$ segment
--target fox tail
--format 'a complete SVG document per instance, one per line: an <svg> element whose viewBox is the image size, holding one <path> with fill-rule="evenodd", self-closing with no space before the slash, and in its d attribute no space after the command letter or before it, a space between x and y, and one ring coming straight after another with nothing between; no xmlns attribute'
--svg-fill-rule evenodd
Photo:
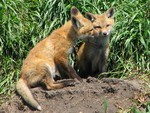
<svg viewBox="0 0 150 113"><path fill-rule="evenodd" d="M25 82L22 78L20 78L16 85L16 89L19 94L20 96L21 94L21 96L25 101L27 103L33 107L34 108L38 110L42 110L41 106L40 106L36 100L34 98L29 88Z"/></svg>

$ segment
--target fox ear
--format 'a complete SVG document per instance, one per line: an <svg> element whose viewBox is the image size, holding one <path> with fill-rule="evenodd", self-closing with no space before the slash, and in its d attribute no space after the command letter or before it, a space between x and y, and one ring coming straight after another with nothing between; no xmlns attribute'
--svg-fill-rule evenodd
<svg viewBox="0 0 150 113"><path fill-rule="evenodd" d="M111 9L107 10L106 14L108 18L113 18L114 16L114 12L115 12L114 8L109 8Z"/></svg>
<svg viewBox="0 0 150 113"><path fill-rule="evenodd" d="M77 29L78 29L83 26L82 25L81 23L76 17L72 16L71 19L73 26Z"/></svg>
<svg viewBox="0 0 150 113"><path fill-rule="evenodd" d="M94 14L90 13L86 13L86 18L90 20L92 22L94 22L96 18L95 18Z"/></svg>
<svg viewBox="0 0 150 113"><path fill-rule="evenodd" d="M72 6L71 11L71 15L74 15L75 16L79 13L81 12L74 6Z"/></svg>
<svg viewBox="0 0 150 113"><path fill-rule="evenodd" d="M78 18L78 16L82 16L79 10L74 6L71 8L71 21L73 25L76 29L80 29L78 28L82 27L82 25Z"/></svg>

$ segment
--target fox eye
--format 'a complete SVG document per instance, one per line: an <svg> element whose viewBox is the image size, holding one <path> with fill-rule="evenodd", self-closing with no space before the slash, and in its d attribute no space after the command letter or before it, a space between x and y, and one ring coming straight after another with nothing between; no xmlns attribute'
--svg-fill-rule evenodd
<svg viewBox="0 0 150 113"><path fill-rule="evenodd" d="M107 24L106 27L109 27L110 25L111 24Z"/></svg>
<svg viewBox="0 0 150 113"><path fill-rule="evenodd" d="M90 31L94 30L93 29L93 28L89 30Z"/></svg>
<svg viewBox="0 0 150 113"><path fill-rule="evenodd" d="M101 26L94 26L94 28L101 28Z"/></svg>
<svg viewBox="0 0 150 113"><path fill-rule="evenodd" d="M93 30L93 28L89 30L84 33L87 33Z"/></svg>

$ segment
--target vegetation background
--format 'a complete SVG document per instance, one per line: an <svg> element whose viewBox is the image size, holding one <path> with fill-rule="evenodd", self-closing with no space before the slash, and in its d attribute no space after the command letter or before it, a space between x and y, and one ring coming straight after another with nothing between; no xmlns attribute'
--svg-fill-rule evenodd
<svg viewBox="0 0 150 113"><path fill-rule="evenodd" d="M15 84L19 77L21 68L23 61L26 57L30 49L34 47L38 42L50 34L54 30L63 25L66 21L70 19L70 7L75 6L84 14L87 12L95 13L96 14L100 14L104 12L111 7L115 7L115 27L111 37L110 42L111 50L108 62L109 71L108 72L112 77L123 78L123 79L135 77L139 77L144 80L148 84L150 81L150 0L0 0L0 105L9 98L15 90ZM150 85L147 86L150 88Z"/></svg>

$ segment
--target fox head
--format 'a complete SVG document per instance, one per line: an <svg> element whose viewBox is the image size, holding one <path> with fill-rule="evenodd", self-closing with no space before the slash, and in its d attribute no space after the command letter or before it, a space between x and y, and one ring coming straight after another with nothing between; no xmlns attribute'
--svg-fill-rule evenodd
<svg viewBox="0 0 150 113"><path fill-rule="evenodd" d="M91 37L98 36L98 32L95 31L97 30L95 30L91 21L83 16L78 9L74 6L71 8L71 20L73 28L77 34L78 35L78 39L83 39L87 37Z"/></svg>
<svg viewBox="0 0 150 113"><path fill-rule="evenodd" d="M97 14L87 13L86 16L93 24L94 28L99 32L99 36L102 37L108 37L110 34L112 30L114 23L114 8L112 8L108 9L105 13L99 15Z"/></svg>

